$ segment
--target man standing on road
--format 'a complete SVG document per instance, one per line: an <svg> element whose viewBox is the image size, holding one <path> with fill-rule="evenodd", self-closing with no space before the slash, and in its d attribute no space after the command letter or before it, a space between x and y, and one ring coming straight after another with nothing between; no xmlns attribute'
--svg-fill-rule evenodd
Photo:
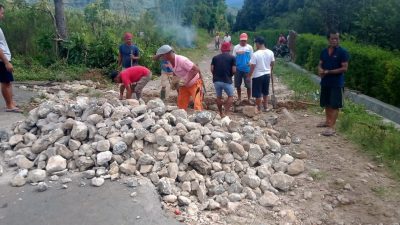
<svg viewBox="0 0 400 225"><path fill-rule="evenodd" d="M228 97L225 103L225 113L229 114L233 101L234 89L232 85L232 77L236 70L236 61L234 57L230 53L231 47L230 43L223 43L221 47L221 51L222 53L212 58L211 67L211 71L213 75L213 81L216 92L217 98L217 104L218 108L221 118L225 116L222 109L223 101L222 93L224 90Z"/></svg>
<svg viewBox="0 0 400 225"><path fill-rule="evenodd" d="M238 101L240 104L241 100L241 89L242 81L243 81L245 86L247 90L247 95L248 101L250 104L251 90L251 80L247 78L247 76L250 71L250 65L249 63L251 58L253 54L253 49L251 45L247 44L248 36L245 32L240 35L240 43L234 47L233 51L233 55L236 59L236 62L237 70L235 74L234 80L238 95Z"/></svg>
<svg viewBox="0 0 400 225"><path fill-rule="evenodd" d="M325 49L321 52L319 65L318 68L321 79L320 103L321 107L325 108L326 118L325 122L318 124L317 127L324 127L327 129L321 133L326 136L331 136L335 134L335 125L339 113L339 109L343 107L344 74L348 69L349 54L345 49L339 46L339 33L335 32L330 32L327 36L329 43L329 47Z"/></svg>
<svg viewBox="0 0 400 225"><path fill-rule="evenodd" d="M261 37L257 37L255 40L257 51L253 55L250 61L250 71L248 77L252 79L252 96L256 99L256 103L257 111L260 112L262 108L261 103L263 103L263 109L266 113L268 110L268 100L269 90L270 76L272 73L275 60L273 52L265 47L265 40Z"/></svg>
<svg viewBox="0 0 400 225"><path fill-rule="evenodd" d="M231 43L231 37L227 31L223 39L224 43L226 42Z"/></svg>
<svg viewBox="0 0 400 225"><path fill-rule="evenodd" d="M160 59L168 61L171 64L174 75L180 78L183 84L179 87L178 94L177 104L179 108L187 110L191 97L194 104L194 109L201 111L203 108L203 82L200 73L200 69L191 61L187 58L183 56L177 54L176 55L171 46L167 45L163 45L158 49L154 59Z"/></svg>
<svg viewBox="0 0 400 225"><path fill-rule="evenodd" d="M111 79L116 83L122 83L122 84L127 91L126 94L126 99L132 99L132 95L133 91L136 95L136 98L139 100L141 97L142 92L145 86L151 79L152 74L150 70L147 68L143 66L133 66L135 67L130 67L126 69L119 73L115 71L111 73ZM123 90L120 94L120 99L123 99Z"/></svg>
<svg viewBox="0 0 400 225"><path fill-rule="evenodd" d="M12 83L14 81L13 74L13 66L11 63L11 54L3 32L0 27L0 75L1 91L6 104L5 112L16 112L21 114L22 110L18 108L16 104L13 100ZM0 20L4 19L4 13L5 9L3 5L0 4Z"/></svg>
<svg viewBox="0 0 400 225"><path fill-rule="evenodd" d="M218 50L220 47L220 37L218 32L217 31L215 38L214 37L215 46L215 50Z"/></svg>

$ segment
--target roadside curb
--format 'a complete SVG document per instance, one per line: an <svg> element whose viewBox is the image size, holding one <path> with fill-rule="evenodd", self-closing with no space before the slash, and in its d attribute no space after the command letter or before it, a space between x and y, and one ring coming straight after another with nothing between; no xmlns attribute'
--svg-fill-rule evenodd
<svg viewBox="0 0 400 225"><path fill-rule="evenodd" d="M400 108L393 106L376 99L354 91L346 89L345 92L345 97L355 103L363 105L366 109L371 111L375 113L384 118L389 120L399 127L400 125ZM311 73L311 72L306 70L295 63L289 62L288 65L293 68L306 74L310 77L313 82L319 85L321 79L316 75Z"/></svg>

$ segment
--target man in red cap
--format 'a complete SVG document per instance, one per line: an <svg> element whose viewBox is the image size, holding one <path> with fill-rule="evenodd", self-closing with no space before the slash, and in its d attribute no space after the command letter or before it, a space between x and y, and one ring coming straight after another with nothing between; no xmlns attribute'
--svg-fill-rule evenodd
<svg viewBox="0 0 400 225"><path fill-rule="evenodd" d="M124 44L121 44L119 47L118 66L119 70L123 70L130 67L138 65L139 55L139 50L137 46L133 44L132 39L133 39L133 35L129 32L125 32L124 35L123 40L124 38ZM120 85L120 95L123 95L123 93L125 89L124 85Z"/></svg>
<svg viewBox="0 0 400 225"><path fill-rule="evenodd" d="M247 78L247 76L250 71L250 60L253 54L253 49L251 45L247 44L248 36L246 33L242 33L241 35L240 33L240 43L234 47L233 51L233 55L236 59L236 62L237 70L235 74L234 80L235 86L237 90L238 96L238 101L240 104L241 98L241 89L242 81L243 81L247 90L247 97L249 102L250 102L251 92L251 80Z"/></svg>
<svg viewBox="0 0 400 225"><path fill-rule="evenodd" d="M235 75L236 69L236 61L235 57L230 54L231 46L230 42L224 42L221 47L221 51L222 53L212 58L211 67L211 71L213 75L213 81L216 92L217 98L217 103L218 109L222 119L225 115L222 108L223 104L223 90L227 95L228 97L225 103L225 113L229 113L233 101L234 89L232 83L232 77L234 73Z"/></svg>

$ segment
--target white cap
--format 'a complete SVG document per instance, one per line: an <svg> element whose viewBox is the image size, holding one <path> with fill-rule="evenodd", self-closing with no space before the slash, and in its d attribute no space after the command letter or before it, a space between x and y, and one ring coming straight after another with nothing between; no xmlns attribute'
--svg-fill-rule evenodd
<svg viewBox="0 0 400 225"><path fill-rule="evenodd" d="M156 55L157 56L159 56L170 52L174 49L170 46L168 45L164 45L162 46L157 50Z"/></svg>

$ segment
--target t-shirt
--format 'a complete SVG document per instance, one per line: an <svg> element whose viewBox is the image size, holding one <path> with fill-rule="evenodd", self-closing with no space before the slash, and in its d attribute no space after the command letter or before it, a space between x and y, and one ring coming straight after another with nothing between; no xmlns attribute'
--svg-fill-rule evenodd
<svg viewBox="0 0 400 225"><path fill-rule="evenodd" d="M228 53L222 53L218 55L213 57L212 60L211 65L215 66L214 67L213 82L222 82L232 84L232 78L233 74L232 71L232 67L236 65L236 62L235 57Z"/></svg>
<svg viewBox="0 0 400 225"><path fill-rule="evenodd" d="M8 61L11 61L11 53L9 49L8 44L7 44L5 36L1 28L0 29L0 49L2 50Z"/></svg>
<svg viewBox="0 0 400 225"><path fill-rule="evenodd" d="M259 50L254 53L249 63L255 65L255 68L253 74L253 78L261 77L261 76L272 73L271 72L271 62L275 61L274 55L272 51L268 49L263 49L265 50Z"/></svg>
<svg viewBox="0 0 400 225"><path fill-rule="evenodd" d="M184 81L185 85L185 86L189 87L193 85L200 77L200 76L198 73L192 80L189 76L189 73L193 67L194 65L194 63L184 56L178 55L176 53L175 58L175 65L173 68L173 70L176 76L177 76L182 80Z"/></svg>
<svg viewBox="0 0 400 225"><path fill-rule="evenodd" d="M121 72L120 75L122 82L123 83L125 87L127 87L133 83L138 82L141 78L150 74L151 72L149 69L143 66L134 66L126 69Z"/></svg>
<svg viewBox="0 0 400 225"><path fill-rule="evenodd" d="M339 47L334 48L332 53L333 54L329 55L329 49L327 48L322 51L320 57L321 62L322 60L322 66L321 64L322 69L327 70L332 70L337 69L342 67L341 63L348 62L350 57L347 51L343 48L339 46ZM344 73L340 74L331 74L324 76L321 80L321 86L334 87L344 87Z"/></svg>
<svg viewBox="0 0 400 225"><path fill-rule="evenodd" d="M122 67L126 68L131 67L131 60L130 55L132 54L137 57L138 55L139 57L139 50L137 46L135 45L129 45L123 44L119 46L119 51L122 57ZM132 66L138 65L138 60L132 60Z"/></svg>
<svg viewBox="0 0 400 225"><path fill-rule="evenodd" d="M245 45L247 46L242 46L239 44L235 46L233 50L233 56L237 57L236 58L236 60L237 70L248 73L250 70L249 62L253 53L253 49L251 45L247 44Z"/></svg>
<svg viewBox="0 0 400 225"><path fill-rule="evenodd" d="M224 42L231 42L231 36L224 36L224 39L223 37Z"/></svg>
<svg viewBox="0 0 400 225"><path fill-rule="evenodd" d="M173 72L171 64L166 60L162 60L161 63L161 68L162 72L168 73L172 73Z"/></svg>

